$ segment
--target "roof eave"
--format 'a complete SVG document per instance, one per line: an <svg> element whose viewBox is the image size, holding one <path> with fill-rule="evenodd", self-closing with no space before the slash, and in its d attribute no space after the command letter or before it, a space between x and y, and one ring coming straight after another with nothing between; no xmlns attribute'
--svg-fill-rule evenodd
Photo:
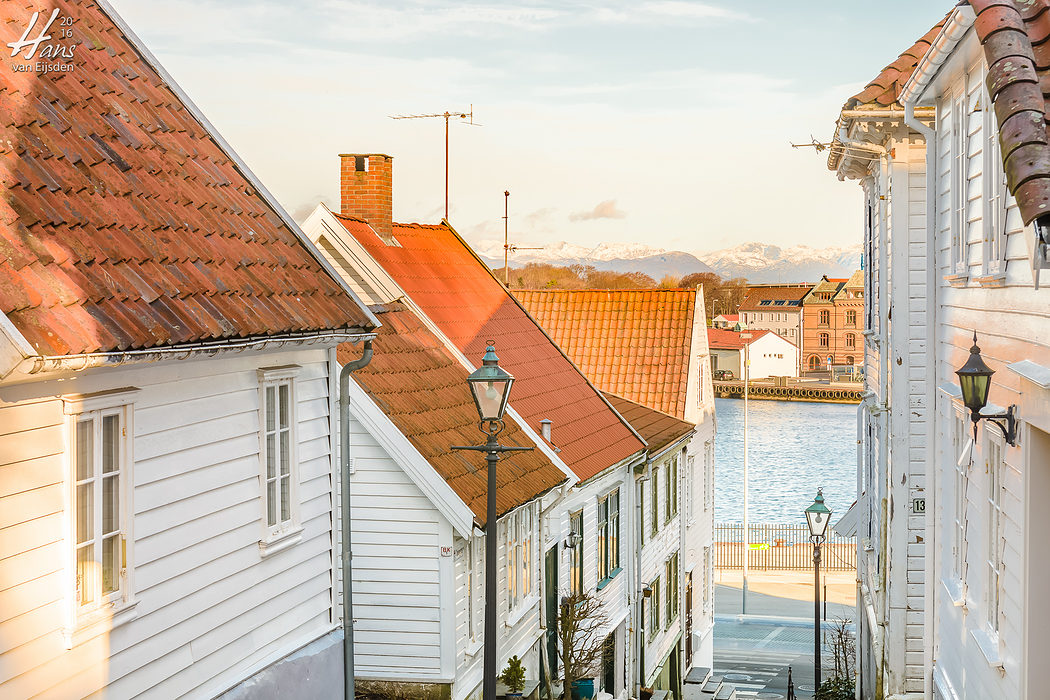
<svg viewBox="0 0 1050 700"><path fill-rule="evenodd" d="M976 17L969 4L957 6L951 13L926 53L919 62L901 91L900 100L901 104L917 106L924 101L929 101L926 93L955 48L972 28Z"/></svg>

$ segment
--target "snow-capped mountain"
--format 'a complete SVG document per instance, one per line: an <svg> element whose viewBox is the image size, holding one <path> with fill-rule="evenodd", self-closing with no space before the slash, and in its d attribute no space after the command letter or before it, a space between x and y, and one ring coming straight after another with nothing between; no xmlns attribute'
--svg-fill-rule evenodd
<svg viewBox="0 0 1050 700"><path fill-rule="evenodd" d="M562 266L577 264L591 265L598 269L620 272L643 272L658 281L666 275L683 276L690 273L715 272L724 279L743 277L754 283L787 282L814 282L824 275L831 277L847 277L860 267L861 246L819 249L803 245L787 248L755 242L744 243L731 248L696 255L680 251L669 251L641 244L619 244L607 243L591 248L566 242L546 244L539 250L520 250L511 254L511 267L533 262ZM503 241L486 240L474 249L491 268L503 267Z"/></svg>
<svg viewBox="0 0 1050 700"><path fill-rule="evenodd" d="M861 266L861 246L818 249L803 245L787 248L755 242L749 242L730 248L699 255L700 259L724 279L742 277L753 283L794 282L807 282L819 280L822 274L832 277L848 277Z"/></svg>
<svg viewBox="0 0 1050 700"><path fill-rule="evenodd" d="M563 266L578 264L590 265L598 269L623 273L640 271L658 281L667 275L682 276L696 272L711 272L709 268L694 255L679 251L669 251L640 244L614 244L606 243L590 248L565 242L547 244L540 250L519 250L512 254L510 263L512 267L519 266L532 262ZM474 249L490 267L499 268L503 266L503 245L501 241L483 241Z"/></svg>

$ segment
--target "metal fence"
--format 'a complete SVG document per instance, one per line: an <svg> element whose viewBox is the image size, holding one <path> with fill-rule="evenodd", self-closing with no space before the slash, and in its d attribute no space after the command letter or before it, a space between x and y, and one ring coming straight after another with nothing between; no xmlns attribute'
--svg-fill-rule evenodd
<svg viewBox="0 0 1050 700"><path fill-rule="evenodd" d="M813 547L807 525L794 524L750 523L748 540L750 544L749 568L756 570L800 570L813 568ZM717 523L714 531L715 569L743 569L743 523ZM855 538L842 536L830 530L822 547L822 558L821 565L824 570L856 570L856 547Z"/></svg>

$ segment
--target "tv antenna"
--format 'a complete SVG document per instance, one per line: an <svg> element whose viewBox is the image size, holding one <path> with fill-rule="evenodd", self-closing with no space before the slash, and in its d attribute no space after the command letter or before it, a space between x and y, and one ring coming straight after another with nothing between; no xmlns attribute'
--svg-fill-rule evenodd
<svg viewBox="0 0 1050 700"><path fill-rule="evenodd" d="M454 118L470 120L464 123L471 126L483 126L473 122L473 108L471 103L469 112L462 112L446 111L442 113L404 115L391 115L390 118L395 119L412 119L435 118L444 118L445 122L445 198L444 217L447 222L449 214L449 119Z"/></svg>
<svg viewBox="0 0 1050 700"><path fill-rule="evenodd" d="M520 247L509 243L509 224L508 207L510 191L506 189L504 193L505 199L505 215L504 213L505 229L504 260L505 286L509 287L509 253L521 250L539 250L543 248L539 247Z"/></svg>

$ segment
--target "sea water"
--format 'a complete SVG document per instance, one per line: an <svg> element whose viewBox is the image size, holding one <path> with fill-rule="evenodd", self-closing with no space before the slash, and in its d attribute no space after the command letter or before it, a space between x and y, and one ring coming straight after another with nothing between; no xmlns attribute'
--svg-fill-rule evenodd
<svg viewBox="0 0 1050 700"><path fill-rule="evenodd" d="M843 515L856 498L856 421L857 405L763 400L749 400L748 405L749 421L749 516L752 523L805 523L803 510L812 504L818 487L822 487L826 505L836 514ZM740 522L743 518L743 399L715 399L718 424L715 449L715 522Z"/></svg>

